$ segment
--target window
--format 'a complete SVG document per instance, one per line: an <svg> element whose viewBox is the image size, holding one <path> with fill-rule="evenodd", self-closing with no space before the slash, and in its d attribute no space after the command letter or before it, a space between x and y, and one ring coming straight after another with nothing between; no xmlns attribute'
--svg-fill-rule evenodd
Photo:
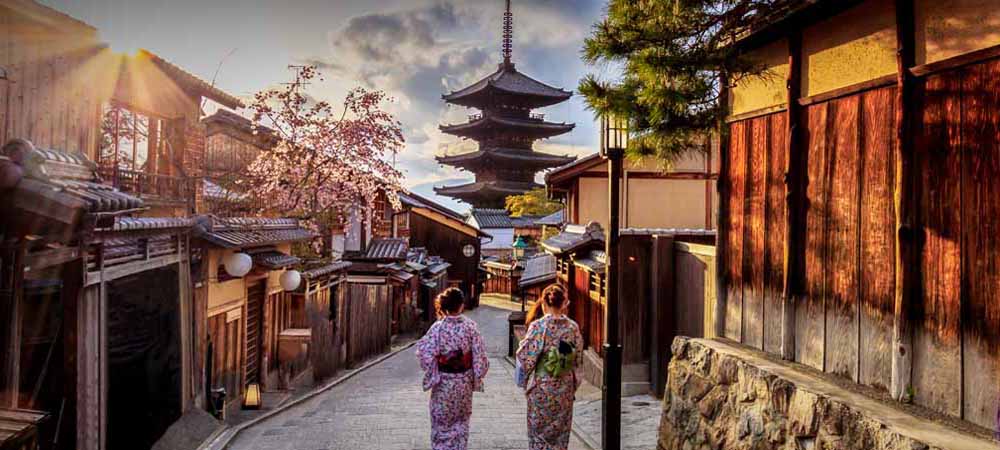
<svg viewBox="0 0 1000 450"><path fill-rule="evenodd" d="M395 216L396 226L397 230L405 230L409 229L409 213L400 213Z"/></svg>
<svg viewBox="0 0 1000 450"><path fill-rule="evenodd" d="M162 165L157 156L167 154L166 149L167 140L161 138L166 132L165 120L134 111L125 106L115 103L105 105L102 121L99 159L103 167L116 167L123 170L157 173L158 165Z"/></svg>

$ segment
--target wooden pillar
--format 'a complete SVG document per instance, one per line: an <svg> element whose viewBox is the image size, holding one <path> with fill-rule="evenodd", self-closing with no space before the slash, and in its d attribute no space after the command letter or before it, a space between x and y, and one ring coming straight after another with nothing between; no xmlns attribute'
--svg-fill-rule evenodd
<svg viewBox="0 0 1000 450"><path fill-rule="evenodd" d="M19 367L21 340L21 325L19 308L23 289L25 250L24 243L18 239L4 243L0 252L0 263L5 266L0 268L0 326L0 363L0 407L9 407L16 408L20 383L19 377L20 371Z"/></svg>
<svg viewBox="0 0 1000 450"><path fill-rule="evenodd" d="M795 360L795 310L797 301L801 293L801 282L804 278L805 228L806 204L805 194L807 182L807 156L802 144L801 108L798 101L801 96L801 54L802 40L801 31L795 30L788 36L789 65L788 76L786 81L787 125L786 137L787 141L785 182L786 186L785 236L783 262L783 274L781 344L781 357L786 360Z"/></svg>
<svg viewBox="0 0 1000 450"><path fill-rule="evenodd" d="M667 377L668 365L672 356L671 346L677 332L673 293L674 289L674 235L652 235L650 244L651 248L650 255L650 314L652 327L650 338L650 380L655 394L658 398L664 394Z"/></svg>
<svg viewBox="0 0 1000 450"><path fill-rule="evenodd" d="M908 393L911 382L913 353L912 349L913 333L910 317L918 276L915 217L913 122L915 113L914 102L914 78L910 72L915 62L914 13L913 0L895 0L896 15L897 69L896 124L897 139L894 173L894 201L896 220L895 265L896 270L893 321L893 346L890 395L896 400L909 401Z"/></svg>
<svg viewBox="0 0 1000 450"><path fill-rule="evenodd" d="M724 69L720 73L720 88L719 101L724 111L721 115L718 126L719 141L720 173L717 182L717 190L719 197L719 211L717 219L717 227L716 290L716 299L714 307L715 329L715 335L719 337L725 336L725 323L727 295L726 270L726 264L729 224L728 215L730 211L729 198L730 185L729 172L729 126L726 122L729 108L729 77Z"/></svg>

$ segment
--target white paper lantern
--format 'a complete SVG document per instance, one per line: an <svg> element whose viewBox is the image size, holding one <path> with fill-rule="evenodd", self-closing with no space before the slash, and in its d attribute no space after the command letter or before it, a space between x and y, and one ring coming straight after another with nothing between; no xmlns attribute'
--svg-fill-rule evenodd
<svg viewBox="0 0 1000 450"><path fill-rule="evenodd" d="M296 270L288 270L281 274L279 280L280 284L285 291L293 291L298 288L301 283L301 273Z"/></svg>
<svg viewBox="0 0 1000 450"><path fill-rule="evenodd" d="M244 253L234 253L225 257L223 261L224 268L229 275L235 277L242 277L249 273L252 267L252 258L248 255Z"/></svg>

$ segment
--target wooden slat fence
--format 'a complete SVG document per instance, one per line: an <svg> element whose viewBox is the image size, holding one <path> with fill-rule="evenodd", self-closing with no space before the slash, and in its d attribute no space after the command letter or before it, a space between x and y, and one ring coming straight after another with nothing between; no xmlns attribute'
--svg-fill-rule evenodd
<svg viewBox="0 0 1000 450"><path fill-rule="evenodd" d="M1000 75L1000 61L994 60L926 76L917 87L918 123L914 130L918 227L919 283L908 315L915 325L911 395L917 404L987 427L995 426L1000 390L1000 226ZM794 360L884 391L890 385L895 274L894 152L896 148L895 85L810 104L801 109L802 139L797 146L806 153L806 201L802 249L805 270L790 281L801 288L794 316ZM779 356L781 352L783 256L785 192L787 113L783 111L731 122L725 196L730 210L721 212L726 245L721 262L725 301L724 336ZM678 266L678 276L691 276ZM679 265L691 257L677 257Z"/></svg>
<svg viewBox="0 0 1000 450"><path fill-rule="evenodd" d="M392 301L391 287L388 283L378 284L357 283L349 281L341 286L345 291L345 303L344 308L346 315L345 329L347 342L347 365L352 366L389 349L391 337Z"/></svg>

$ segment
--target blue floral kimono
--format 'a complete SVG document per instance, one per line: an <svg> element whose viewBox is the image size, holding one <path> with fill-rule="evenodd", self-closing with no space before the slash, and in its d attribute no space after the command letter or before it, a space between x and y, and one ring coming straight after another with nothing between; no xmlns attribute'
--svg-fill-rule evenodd
<svg viewBox="0 0 1000 450"><path fill-rule="evenodd" d="M535 370L540 358L551 350L559 348L561 341L573 346L576 352L575 363L577 367L582 359L583 339L578 326L574 321L562 315L557 316L547 315L530 325L516 355L517 360L528 376L528 382L526 387L528 432L531 450L564 450L568 448L572 424L575 393L579 385L575 370L569 370L555 378L546 372Z"/></svg>

